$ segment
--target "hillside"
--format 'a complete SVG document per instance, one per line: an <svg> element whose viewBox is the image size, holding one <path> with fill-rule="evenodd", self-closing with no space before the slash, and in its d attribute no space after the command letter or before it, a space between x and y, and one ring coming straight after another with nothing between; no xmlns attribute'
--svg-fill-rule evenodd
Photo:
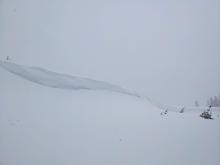
<svg viewBox="0 0 220 165"><path fill-rule="evenodd" d="M163 165L179 164L180 165L192 165L196 164L205 165L219 165L220 161L219 155L220 151L220 133L219 128L220 122L220 118L215 115L215 120L205 120L200 118L198 113L187 113L181 114L172 112L162 116L160 114L161 110L145 99L114 85L89 79L82 87L80 85L84 78L78 80L78 86L84 88L89 86L89 90L76 90L73 86L73 77L64 80L62 75L57 77L57 73L48 72L44 70L33 68L22 67L18 65L1 62L0 73L0 128L1 132L0 137L0 165L70 165L74 164L81 165L144 165L148 164ZM4 68L22 77L15 76L2 68ZM66 90L59 89L60 86L65 87ZM48 88L52 83L54 88ZM39 83L43 80L46 84ZM38 80L39 84L33 82Z"/></svg>

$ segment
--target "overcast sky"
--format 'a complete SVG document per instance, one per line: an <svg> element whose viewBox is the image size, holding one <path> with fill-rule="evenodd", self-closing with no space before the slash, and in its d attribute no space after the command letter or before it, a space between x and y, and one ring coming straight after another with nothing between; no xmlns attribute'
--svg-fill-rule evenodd
<svg viewBox="0 0 220 165"><path fill-rule="evenodd" d="M195 100L199 100L200 104L204 104L207 98L220 93L220 0L181 0L177 1L153 0L90 0L86 1L80 0L76 1L70 0L0 0L0 59L5 59L6 56L10 56L13 61L21 64L39 66L55 71L75 75L106 81L139 91L159 102L167 104L178 105L193 105Z"/></svg>

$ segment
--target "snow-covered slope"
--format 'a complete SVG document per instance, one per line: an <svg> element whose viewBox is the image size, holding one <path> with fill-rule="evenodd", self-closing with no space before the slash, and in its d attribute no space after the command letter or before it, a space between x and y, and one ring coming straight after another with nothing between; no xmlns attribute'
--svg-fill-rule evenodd
<svg viewBox="0 0 220 165"><path fill-rule="evenodd" d="M161 116L159 109L143 98L133 97L119 93L103 90L61 90L57 88L50 88L27 81L6 71L0 67L0 165L7 165L80 165L144 165L148 164L159 165L169 165L173 164L184 165L220 165L220 154L220 118L216 116L215 120L205 120L200 118L197 113L171 113ZM21 71L27 75L33 75L33 69ZM36 79L40 72L40 77L39 81L43 80L40 69L33 78ZM20 67L15 68L11 71L20 74ZM50 78L49 83L54 78Z"/></svg>
<svg viewBox="0 0 220 165"><path fill-rule="evenodd" d="M142 94L136 93L138 92L128 90L116 85L111 84L106 82L94 80L92 79L62 74L50 71L42 68L36 67L32 67L21 65L6 61L1 61L0 59L0 66L10 72L23 78L38 84L49 87L56 88L72 90L104 90L121 93L124 94L133 96L146 99L146 100L151 102L154 105L161 109L167 109L168 111L179 112L180 112L183 107L184 107L184 112L191 112L189 111L199 112L203 111L207 109L207 107L193 107L175 106L163 105L150 99L150 98ZM215 111L220 111L220 108L214 108L213 106L212 110Z"/></svg>

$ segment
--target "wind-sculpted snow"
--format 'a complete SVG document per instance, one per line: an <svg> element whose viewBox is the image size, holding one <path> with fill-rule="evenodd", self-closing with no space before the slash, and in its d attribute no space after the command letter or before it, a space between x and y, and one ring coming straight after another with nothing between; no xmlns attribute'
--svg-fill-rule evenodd
<svg viewBox="0 0 220 165"><path fill-rule="evenodd" d="M147 100L152 104L157 107L161 109L170 111L175 112L181 112L182 108L184 108L184 112L196 111L199 112L203 111L207 109L207 107L195 107L173 106L169 106L158 103L146 96L133 91L132 92L119 86L111 84L106 82L94 80L92 79L75 76L73 76L65 74L61 74L37 67L32 67L21 65L16 64L11 62L1 61L0 62L0 66L6 70L25 79L38 84L49 87L56 88L64 89L77 90L104 90L116 92L120 93L137 97L143 98ZM211 109L220 111L220 109L218 108L213 108Z"/></svg>
<svg viewBox="0 0 220 165"><path fill-rule="evenodd" d="M131 97L114 92L103 91L71 90L62 90L41 86L11 74L3 69L2 67L6 68L12 72L38 81L44 80L43 83L51 83L58 80L66 83L66 79L56 78L57 74L53 74L33 68L7 63L0 62L0 69L0 157L0 165L56 165L58 164L71 165L144 165L148 164L159 165L220 165L220 145L219 141L220 133L220 114L213 114L214 120L205 120L199 117L199 113L181 113L177 112L183 107L176 107L177 113L162 113L165 115L160 115L160 110L146 99Z"/></svg>
<svg viewBox="0 0 220 165"><path fill-rule="evenodd" d="M87 90L106 90L121 93L138 97L140 97L141 96L134 92L131 92L116 85L111 84L106 82L80 77L67 75L66 74L62 74L50 71L37 67L32 67L21 65L16 64L11 62L0 61L0 66L10 72L30 81L46 86L55 88L66 89L78 90L82 89Z"/></svg>
<svg viewBox="0 0 220 165"><path fill-rule="evenodd" d="M119 86L115 85L106 82L75 76L71 76L66 74L62 74L50 71L37 67L32 67L21 65L16 64L11 62L0 61L0 66L8 71L25 79L38 84L49 87L56 88L74 90L104 90L121 93L124 94L133 96L143 98L150 102L152 104L160 109L175 112L181 113L194 111L195 112L200 112L204 111L209 107L192 107L178 106L174 106L164 105L157 102L142 94L138 94L137 92L132 92ZM213 111L220 111L220 108L212 108Z"/></svg>

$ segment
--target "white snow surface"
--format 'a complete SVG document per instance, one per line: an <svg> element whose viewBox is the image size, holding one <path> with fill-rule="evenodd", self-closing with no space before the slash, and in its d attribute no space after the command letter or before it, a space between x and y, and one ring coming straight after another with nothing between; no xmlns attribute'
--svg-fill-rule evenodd
<svg viewBox="0 0 220 165"><path fill-rule="evenodd" d="M160 115L160 110L144 98L134 97L120 93L127 93L119 87L110 84L88 79L64 76L38 68L27 67L0 61L0 76L0 165L92 165L177 165L220 165L220 118L217 110L214 115L215 120L207 120L200 118L198 112L184 113L183 114L170 112L166 115ZM60 86L69 89L106 89L104 90L62 90L58 88ZM27 81L4 70L6 69L26 79L31 80ZM32 82L31 81L37 82L41 85L43 79L44 87ZM56 88L49 88L45 86L54 86Z"/></svg>
<svg viewBox="0 0 220 165"><path fill-rule="evenodd" d="M151 102L154 105L161 109L166 109L170 111L177 112L182 111L180 110L184 107L184 112L196 111L200 111L200 112L205 110L209 107L194 107L176 106L163 105L151 99L145 95L134 91L129 90L113 84L107 82L94 80L92 79L76 76L72 76L70 75L53 72L42 68L36 67L31 67L23 65L16 64L8 61L4 61L0 60L0 67L1 67L14 74L25 79L41 85L49 87L56 88L71 90L103 90L120 93L137 97L146 99L146 100ZM220 111L220 108L217 108L213 107L212 110L215 111Z"/></svg>

